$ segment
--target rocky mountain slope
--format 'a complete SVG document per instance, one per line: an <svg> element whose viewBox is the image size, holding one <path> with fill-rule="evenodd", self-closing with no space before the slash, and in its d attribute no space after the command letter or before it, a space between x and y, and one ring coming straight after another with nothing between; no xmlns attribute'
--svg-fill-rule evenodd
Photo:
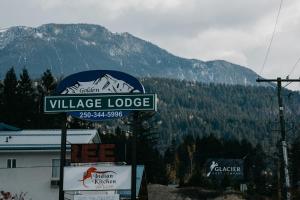
<svg viewBox="0 0 300 200"><path fill-rule="evenodd" d="M206 62L199 60L182 58L174 55L149 42L138 38L128 33L113 33L101 26L88 24L47 24L35 28L31 27L18 26L0 30L0 78L2 79L9 68L14 66L18 74L23 67L28 68L31 76L38 77L47 69L51 69L56 76L65 76L80 71L95 69L106 69L122 71L138 77L161 77L184 80L204 82L211 82L231 84L250 85L258 85L255 81L258 75L250 69L224 61L220 60Z"/></svg>

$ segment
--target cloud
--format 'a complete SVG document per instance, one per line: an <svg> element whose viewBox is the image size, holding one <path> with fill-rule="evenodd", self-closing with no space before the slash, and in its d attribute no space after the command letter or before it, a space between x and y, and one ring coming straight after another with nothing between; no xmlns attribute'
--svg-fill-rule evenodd
<svg viewBox="0 0 300 200"><path fill-rule="evenodd" d="M268 0L253 0L249 1L233 0L222 1L218 0L94 0L28 0L24 1L14 0L2 0L0 4L0 17L5 20L0 21L0 27L19 25L36 26L47 23L90 23L102 25L114 32L127 32L158 45L176 55L203 60L223 59L252 68L259 73L273 29L280 1ZM300 55L299 39L300 31L300 2L296 0L284 1L276 33L263 75L268 77L285 76L290 70ZM294 71L293 76L300 76L300 66Z"/></svg>

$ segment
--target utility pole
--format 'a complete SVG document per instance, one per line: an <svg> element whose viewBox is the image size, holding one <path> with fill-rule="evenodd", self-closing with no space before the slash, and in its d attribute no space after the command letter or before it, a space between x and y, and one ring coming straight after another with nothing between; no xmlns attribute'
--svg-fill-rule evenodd
<svg viewBox="0 0 300 200"><path fill-rule="evenodd" d="M281 140L282 149L283 163L285 184L284 190L285 194L283 195L285 200L289 200L291 199L290 188L290 181L288 167L288 160L287 149L286 134L284 116L284 110L281 92L282 86L282 82L300 82L300 79L282 79L279 77L276 79L261 79L259 78L255 81L260 82L277 82L277 93L278 97L279 113L280 124Z"/></svg>

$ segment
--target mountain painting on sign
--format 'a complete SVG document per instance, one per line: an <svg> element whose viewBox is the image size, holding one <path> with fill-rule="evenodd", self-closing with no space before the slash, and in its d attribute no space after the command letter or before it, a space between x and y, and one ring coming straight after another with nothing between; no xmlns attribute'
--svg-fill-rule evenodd
<svg viewBox="0 0 300 200"><path fill-rule="evenodd" d="M145 93L144 87L137 79L130 75L122 72L109 70L93 70L89 71L86 71L73 74L67 77L60 82L57 88L57 94L62 95L72 95L76 94L80 95L89 94L114 94L137 93ZM95 113L83 112L85 111L77 112L69 112L68 114L74 117L80 118L80 119L96 121L107 119L118 118L126 116L129 114L129 111L123 111L113 111L113 113L109 111L103 111ZM85 116L97 116L95 117L87 117Z"/></svg>
<svg viewBox="0 0 300 200"><path fill-rule="evenodd" d="M65 89L61 94L91 94L95 93L99 94L104 93L131 93L136 92L134 93L138 93L142 92L136 89L132 86L124 81L120 80L117 79L108 74L105 74L105 75L95 80L86 82L79 82L72 86Z"/></svg>

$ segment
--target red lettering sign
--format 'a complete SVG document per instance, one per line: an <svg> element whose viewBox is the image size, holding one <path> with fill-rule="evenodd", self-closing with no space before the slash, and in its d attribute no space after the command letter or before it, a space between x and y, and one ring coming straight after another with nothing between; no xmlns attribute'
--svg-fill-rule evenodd
<svg viewBox="0 0 300 200"><path fill-rule="evenodd" d="M120 162L125 161L125 152L126 154L125 148L126 148L125 144L72 144L71 147L71 162L74 163L82 163L103 162Z"/></svg>

